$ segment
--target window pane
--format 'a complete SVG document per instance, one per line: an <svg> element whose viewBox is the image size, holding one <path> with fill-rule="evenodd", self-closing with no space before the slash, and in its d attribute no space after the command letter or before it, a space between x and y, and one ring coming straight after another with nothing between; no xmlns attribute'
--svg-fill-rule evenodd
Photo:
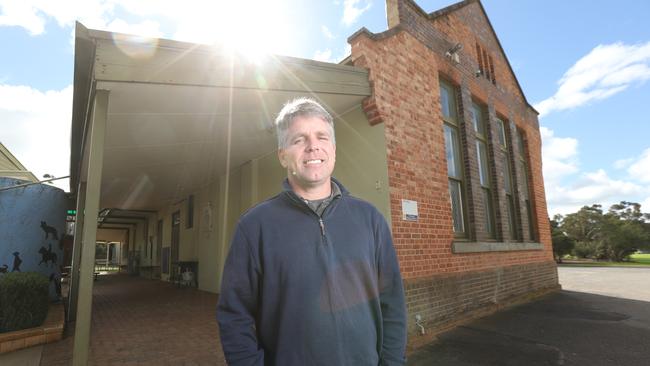
<svg viewBox="0 0 650 366"><path fill-rule="evenodd" d="M531 205L529 200L526 200L525 202L527 214L529 228L529 232L530 240L536 240L534 226L534 220L533 218Z"/></svg>
<svg viewBox="0 0 650 366"><path fill-rule="evenodd" d="M486 229L488 233L490 238L495 238L495 233L494 226L495 228L494 220L491 193L489 189L483 188L482 191L483 194L484 210Z"/></svg>
<svg viewBox="0 0 650 366"><path fill-rule="evenodd" d="M522 179L522 191L525 198L527 199L529 194L528 174L527 169L526 163L520 160L519 163Z"/></svg>
<svg viewBox="0 0 650 366"><path fill-rule="evenodd" d="M473 103L472 106L472 119L474 130L480 137L484 137L486 136L485 129L485 125L482 110L477 104Z"/></svg>
<svg viewBox="0 0 650 366"><path fill-rule="evenodd" d="M447 118L451 118L451 114L450 99L449 90L445 87L442 84L440 88L441 104L442 112L443 116Z"/></svg>
<svg viewBox="0 0 650 366"><path fill-rule="evenodd" d="M450 87L443 83L441 83L440 86L441 108L442 112L444 118L450 122L456 123L455 97L453 93L453 88Z"/></svg>
<svg viewBox="0 0 650 366"><path fill-rule="evenodd" d="M499 143L502 147L506 147L505 129L503 120L497 119L496 121L497 133L497 137L499 141Z"/></svg>
<svg viewBox="0 0 650 366"><path fill-rule="evenodd" d="M515 239L517 238L517 234L515 216L515 210L514 201L512 195L508 194L507 196L506 194L507 202L507 210L509 229L511 239Z"/></svg>
<svg viewBox="0 0 650 366"><path fill-rule="evenodd" d="M460 182L450 179L449 182L449 187L450 197L452 209L452 213L453 229L455 233L464 233L464 225L461 187Z"/></svg>
<svg viewBox="0 0 650 366"><path fill-rule="evenodd" d="M503 164L504 178L504 189L506 193L511 194L512 192L512 180L510 166L508 155L506 155L503 160L502 166Z"/></svg>
<svg viewBox="0 0 650 366"><path fill-rule="evenodd" d="M486 144L482 141L477 140L476 142L478 163L479 167L479 174L480 182L481 186L486 187L490 187L489 169L487 155L487 151Z"/></svg>
<svg viewBox="0 0 650 366"><path fill-rule="evenodd" d="M523 158L525 156L524 143L522 134L520 130L518 128L517 131L517 142L519 150L520 157L522 157Z"/></svg>
<svg viewBox="0 0 650 366"><path fill-rule="evenodd" d="M447 164L448 172L448 176L460 179L462 178L459 146L458 133L456 129L450 126L445 124L444 127L445 145Z"/></svg>

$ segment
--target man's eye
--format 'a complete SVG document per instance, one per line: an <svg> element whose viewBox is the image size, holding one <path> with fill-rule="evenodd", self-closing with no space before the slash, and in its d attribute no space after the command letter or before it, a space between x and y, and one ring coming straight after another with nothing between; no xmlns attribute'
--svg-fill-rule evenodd
<svg viewBox="0 0 650 366"><path fill-rule="evenodd" d="M320 136L319 139L322 140L326 141L330 139L329 138L328 136Z"/></svg>
<svg viewBox="0 0 650 366"><path fill-rule="evenodd" d="M297 144L302 143L303 139L304 138L298 138L294 140L293 143L293 144Z"/></svg>

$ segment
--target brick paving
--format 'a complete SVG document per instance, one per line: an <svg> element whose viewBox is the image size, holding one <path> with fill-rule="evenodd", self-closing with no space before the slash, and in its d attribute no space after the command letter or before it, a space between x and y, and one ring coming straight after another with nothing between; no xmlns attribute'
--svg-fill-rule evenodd
<svg viewBox="0 0 650 366"><path fill-rule="evenodd" d="M170 283L120 274L102 276L94 283L91 334L91 346L89 364L94 366L113 365L226 365L221 348L215 316L217 295L190 288L179 288ZM44 346L41 359L41 366L71 365L72 357L74 324L69 324L66 336L62 341Z"/></svg>

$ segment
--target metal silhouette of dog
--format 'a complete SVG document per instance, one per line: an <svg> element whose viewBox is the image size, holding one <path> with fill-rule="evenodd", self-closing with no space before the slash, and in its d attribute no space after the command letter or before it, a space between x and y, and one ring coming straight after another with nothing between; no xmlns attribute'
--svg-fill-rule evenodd
<svg viewBox="0 0 650 366"><path fill-rule="evenodd" d="M44 247L39 248L39 253L41 254L42 258L40 262L39 261L39 265L44 263L46 264L51 261L51 264L56 264L57 260L57 256L56 253L52 252L51 243L48 250Z"/></svg>
<svg viewBox="0 0 650 366"><path fill-rule="evenodd" d="M48 238L52 233L52 237L56 240L59 240L58 233L56 229L56 228L47 225L46 221L41 221L41 225L40 225L42 229L45 233L45 239L49 239Z"/></svg>
<svg viewBox="0 0 650 366"><path fill-rule="evenodd" d="M22 260L19 256L21 254L18 252L14 252L13 255L14 255L14 259L13 263L12 272L21 272L20 267Z"/></svg>

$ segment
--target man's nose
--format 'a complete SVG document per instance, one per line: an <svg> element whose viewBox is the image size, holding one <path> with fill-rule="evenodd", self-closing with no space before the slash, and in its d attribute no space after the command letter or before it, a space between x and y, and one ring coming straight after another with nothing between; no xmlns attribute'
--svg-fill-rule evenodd
<svg viewBox="0 0 650 366"><path fill-rule="evenodd" d="M307 151L315 151L320 150L320 142L318 138L309 138L308 141L307 147Z"/></svg>

